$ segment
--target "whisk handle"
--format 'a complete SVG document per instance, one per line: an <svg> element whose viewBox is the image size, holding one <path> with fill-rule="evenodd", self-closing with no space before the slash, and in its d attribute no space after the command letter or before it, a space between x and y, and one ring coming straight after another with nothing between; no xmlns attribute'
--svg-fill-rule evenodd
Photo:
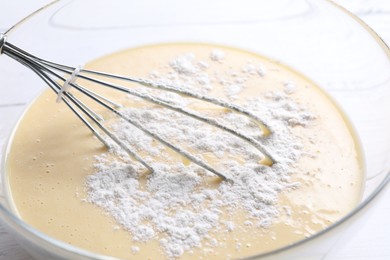
<svg viewBox="0 0 390 260"><path fill-rule="evenodd" d="M0 54L2 54L2 50L4 45L5 45L6 41L6 35L0 33Z"/></svg>

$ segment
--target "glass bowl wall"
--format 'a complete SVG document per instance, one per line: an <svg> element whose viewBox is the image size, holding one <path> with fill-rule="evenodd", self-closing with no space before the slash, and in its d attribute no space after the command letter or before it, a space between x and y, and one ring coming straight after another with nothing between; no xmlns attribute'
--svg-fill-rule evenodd
<svg viewBox="0 0 390 260"><path fill-rule="evenodd" d="M230 1L215 0L181 1L177 0L161 1L133 1L118 0L114 1L96 0L73 1L63 0L51 5L33 16L8 35L8 40L15 45L45 59L74 66L81 65L92 59L126 48L164 42L205 42L231 46L259 53L288 65L303 73L328 92L340 104L355 126L365 152L367 171L365 190L362 202L349 215L322 232L288 247L262 256L273 258L322 258L342 235L348 235L364 220L364 216L389 181L390 161L390 78L390 50L367 26L344 10L325 0L312 1L298 0L252 0ZM5 198L6 189L0 186L0 215L2 222L30 253L40 259L53 258L81 259L88 258L104 259L109 257L93 254L47 237L25 223L13 214ZM38 78L25 68L4 56L0 56L0 71L5 72L0 78L1 99L15 102L30 100L46 86ZM1 177L5 178L5 161L8 147L4 149ZM6 87L2 82L4 77L8 78Z"/></svg>

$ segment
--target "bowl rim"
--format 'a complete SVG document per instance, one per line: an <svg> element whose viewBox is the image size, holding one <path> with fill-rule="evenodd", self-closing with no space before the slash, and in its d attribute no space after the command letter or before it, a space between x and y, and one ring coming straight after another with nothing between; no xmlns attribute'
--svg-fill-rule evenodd
<svg viewBox="0 0 390 260"><path fill-rule="evenodd" d="M343 224L365 209L368 205L382 193L390 181L390 169L384 178L370 195L358 204L356 207L343 217L334 223L322 230L306 238L293 243L271 251L247 257L243 259L257 259L257 258L273 256L298 246L309 242L330 232ZM42 240L49 244L60 248L69 252L93 259L108 260L113 260L118 258L101 254L91 252L91 251L75 246L49 236L25 222L13 212L11 212L0 203L0 222L3 223L5 222L1 220L7 219L22 228L24 232L27 232L41 240ZM360 24L361 27L367 31L383 50L386 56L390 59L390 46L366 23L347 9L331 0L324 0L326 1ZM22 114L14 125L11 132L5 140L1 161L1 166L0 171L4 173L6 172L6 166L7 156L17 127L24 114L29 108L32 102L29 102L27 106L24 109ZM52 6L56 4L65 1L63 0L54 0L28 15L13 26L4 33L5 35L20 26L26 21Z"/></svg>

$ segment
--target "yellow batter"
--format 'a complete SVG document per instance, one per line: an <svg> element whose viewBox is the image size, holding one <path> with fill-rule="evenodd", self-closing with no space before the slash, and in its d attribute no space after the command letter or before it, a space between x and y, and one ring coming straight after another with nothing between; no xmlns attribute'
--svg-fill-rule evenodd
<svg viewBox="0 0 390 260"><path fill-rule="evenodd" d="M260 77L251 77L247 83L247 88L240 93L237 103L243 102L247 97L261 95L274 90L284 91L282 81L287 80L294 82L296 89L289 97L317 116L316 120L307 127L296 126L291 128L292 132L300 138L306 150L316 156L302 156L295 166L300 174L293 175L290 181L302 183L300 187L281 193L279 197L280 216L267 228L255 228L246 226L243 222L245 212L237 209L234 218L236 228L230 232L211 232L220 242L219 246L204 245L186 252L181 256L185 259L243 257L270 251L303 239L322 229L341 218L358 203L362 191L363 171L359 148L353 132L343 116L331 100L309 80L287 68L255 54L223 47L198 44L166 44L130 49L104 57L87 64L87 68L118 74L145 77L153 70L164 71L171 60L179 54L192 53L200 60L208 61L208 68L223 71L231 69L239 70L243 64L260 62L267 69L267 73ZM64 104L57 104L55 95L50 91L46 91L34 101L21 120L15 133L7 160L7 169L11 198L17 212L23 220L48 235L76 246L98 253L122 258L155 259L165 258L157 238L147 243L133 242L131 234L118 226L114 219L98 207L83 200L86 196L85 177L93 173L93 156L105 153L106 149L70 111ZM222 61L210 61L210 52L217 47L227 55ZM208 93L212 95L223 95L219 88ZM137 246L137 252L131 250L132 246ZM284 207L292 210L284 213Z"/></svg>

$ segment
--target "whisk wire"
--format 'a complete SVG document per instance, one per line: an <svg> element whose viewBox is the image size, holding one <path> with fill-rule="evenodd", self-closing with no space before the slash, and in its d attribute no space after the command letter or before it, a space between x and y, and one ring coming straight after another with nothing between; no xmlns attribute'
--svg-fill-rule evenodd
<svg viewBox="0 0 390 260"><path fill-rule="evenodd" d="M136 120L129 117L124 114L119 110L122 106L108 98L82 86L76 83L75 78L83 79L96 84L124 92L130 95L190 117L218 128L231 134L245 141L250 144L263 154L271 166L275 161L266 147L257 140L225 125L218 122L217 120L194 113L160 98L126 87L88 76L88 74L102 77L126 81L127 82L139 84L146 87L171 92L213 104L241 114L257 122L262 128L264 137L270 134L269 127L253 114L241 107L223 100L210 97L190 91L184 88L150 81L143 79L128 77L96 71L84 69L80 69L48 61L35 56L7 42L4 35L0 35L0 54L3 53L27 67L37 74L64 102L91 131L99 140L109 147L111 146L95 127L88 121L90 120L115 143L123 149L133 158L138 161L149 170L153 171L152 167L139 156L136 152L131 149L106 127L102 123L104 118L75 96L71 92L64 90L60 83L68 84L82 94L134 126L149 136L198 165L223 179L227 177L195 156L181 148L169 142L159 135L149 130ZM56 72L68 74L72 77L68 80Z"/></svg>

